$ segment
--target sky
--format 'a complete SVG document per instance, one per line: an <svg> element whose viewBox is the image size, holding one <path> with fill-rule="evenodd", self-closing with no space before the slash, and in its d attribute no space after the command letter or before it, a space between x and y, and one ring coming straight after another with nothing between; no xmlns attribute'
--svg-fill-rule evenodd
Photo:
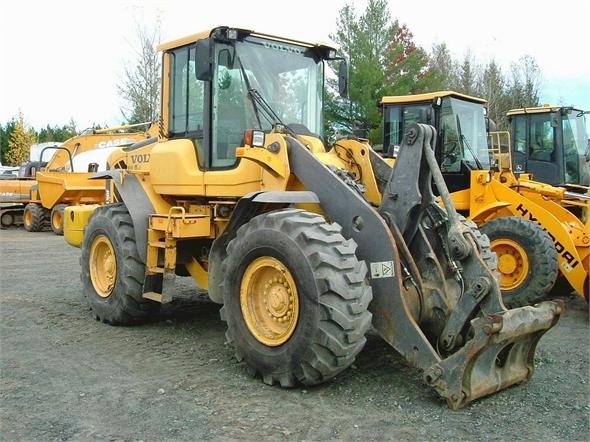
<svg viewBox="0 0 590 442"><path fill-rule="evenodd" d="M308 41L330 42L329 35L335 33L340 9L347 5L352 6L358 16L363 13L368 0L299 0L295 3L278 0L225 0L221 1L183 0L103 0L99 2L83 0L53 0L41 1L21 0L3 2L0 11L2 22L0 26L0 125L4 125L22 112L26 124L38 130L48 125L61 127L74 121L79 131L97 124L104 126L119 125L123 120L120 109L124 103L117 97L117 85L123 82L125 68L136 60L138 26L161 20L162 42L220 25L235 25L262 32ZM569 0L563 3L544 0L496 0L489 2L470 0L423 0L419 2L404 0L388 0L390 18L408 26L418 45L428 50L433 44L446 43L455 58L461 59L469 53L480 65L495 59L507 75L510 65L526 55L533 57L541 70L541 102L556 105L571 105L590 111L590 0Z"/></svg>

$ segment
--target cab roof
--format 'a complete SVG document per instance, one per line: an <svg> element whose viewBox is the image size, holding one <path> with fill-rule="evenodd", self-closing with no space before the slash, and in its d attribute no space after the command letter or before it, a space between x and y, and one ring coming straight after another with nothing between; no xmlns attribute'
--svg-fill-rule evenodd
<svg viewBox="0 0 590 442"><path fill-rule="evenodd" d="M319 42L315 43L282 37L269 34L261 33L248 29L240 27L222 26L218 26L200 32L162 43L157 47L158 51L165 51L176 48L181 47L212 36L217 30L234 29L238 31L238 33L243 34L256 36L272 40L300 45L310 47L320 47L337 50L334 46L329 44Z"/></svg>
<svg viewBox="0 0 590 442"><path fill-rule="evenodd" d="M512 109L507 112L507 116L519 115L526 114L536 114L543 113L556 112L562 109L570 109L573 111L577 111L581 112L581 110L570 106L553 106L549 104L545 104L541 106L531 107L527 107L515 109Z"/></svg>
<svg viewBox="0 0 590 442"><path fill-rule="evenodd" d="M382 97L381 102L382 105L387 104L411 103L432 101L436 98L453 97L477 103L486 104L488 100L467 95L453 91L438 91L428 93L408 95L398 96L386 96Z"/></svg>

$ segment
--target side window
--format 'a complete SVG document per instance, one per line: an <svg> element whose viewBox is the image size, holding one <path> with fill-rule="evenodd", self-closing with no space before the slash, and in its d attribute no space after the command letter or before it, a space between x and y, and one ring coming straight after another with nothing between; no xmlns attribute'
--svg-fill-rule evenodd
<svg viewBox="0 0 590 442"><path fill-rule="evenodd" d="M546 118L548 114L542 114L540 115L535 115L531 117L530 135L529 144L529 158L535 160L550 162L554 160L553 156L554 152L554 131L550 119Z"/></svg>
<svg viewBox="0 0 590 442"><path fill-rule="evenodd" d="M246 72L250 86L260 90L253 73L241 67L234 59L233 50L220 46L217 56L216 70L214 76L212 150L212 168L225 168L233 166L237 161L235 153L237 147L243 144L243 136L246 129L254 126L251 121L251 107L248 97L248 86L242 73Z"/></svg>
<svg viewBox="0 0 590 442"><path fill-rule="evenodd" d="M402 124L401 119L401 111L400 107L394 107L392 106L384 108L386 113L384 121L384 151L391 155L395 155L395 147L400 145L402 140L401 127Z"/></svg>
<svg viewBox="0 0 590 442"><path fill-rule="evenodd" d="M408 106L404 107L403 116L403 126L402 130L405 132L409 126L415 123L426 123L426 121L423 121L429 106L427 105L420 105L416 106Z"/></svg>
<svg viewBox="0 0 590 442"><path fill-rule="evenodd" d="M515 118L514 125L514 138L513 142L515 151L525 154L527 153L526 132L526 120L523 118Z"/></svg>
<svg viewBox="0 0 590 442"><path fill-rule="evenodd" d="M423 105L403 106L398 105L386 107L386 113L384 119L384 151L391 156L396 156L399 148L403 141L403 136L406 130L414 123L421 123L424 118L425 112L428 107Z"/></svg>
<svg viewBox="0 0 590 442"><path fill-rule="evenodd" d="M187 46L172 51L170 109L170 120L169 125L171 138L180 137L192 139L195 143L198 151L198 158L201 165L203 161L204 92L205 88L204 82L197 79L195 73L195 62L196 48Z"/></svg>
<svg viewBox="0 0 590 442"><path fill-rule="evenodd" d="M442 139L441 154L442 158L441 167L441 171L446 172L459 172L461 168L462 153L461 148L461 144L459 134L459 129L457 125L457 117L450 106L450 102L445 100L445 101L441 110L441 125Z"/></svg>

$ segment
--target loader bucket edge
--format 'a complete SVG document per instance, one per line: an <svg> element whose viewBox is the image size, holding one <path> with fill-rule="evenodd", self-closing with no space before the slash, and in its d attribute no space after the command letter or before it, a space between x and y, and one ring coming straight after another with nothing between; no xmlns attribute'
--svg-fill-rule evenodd
<svg viewBox="0 0 590 442"><path fill-rule="evenodd" d="M534 372L534 356L537 344L542 335L556 324L563 310L563 300L556 300L504 311L499 313L476 318L471 321L474 336L462 349L424 371L424 378L427 384L434 388L440 396L446 399L449 408L456 410L477 399L528 380Z"/></svg>

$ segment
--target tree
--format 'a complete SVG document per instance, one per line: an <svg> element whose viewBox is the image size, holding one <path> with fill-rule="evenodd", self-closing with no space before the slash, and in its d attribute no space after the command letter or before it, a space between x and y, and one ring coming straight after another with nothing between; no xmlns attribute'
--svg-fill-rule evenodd
<svg viewBox="0 0 590 442"><path fill-rule="evenodd" d="M16 126L16 122L14 118L10 121L3 127L0 124L0 164L7 165L7 160L6 156L8 152L9 148L9 143L10 137Z"/></svg>
<svg viewBox="0 0 590 442"><path fill-rule="evenodd" d="M496 124L502 124L507 111L506 106L506 80L499 65L492 59L483 69L482 74L477 83L475 90L477 96L481 97L485 97L487 101L488 115Z"/></svg>
<svg viewBox="0 0 590 442"><path fill-rule="evenodd" d="M431 72L431 87L434 87L433 91L444 90L452 90L457 89L456 85L454 84L459 76L457 63L453 58L445 42L432 46L429 56L428 67L429 72Z"/></svg>
<svg viewBox="0 0 590 442"><path fill-rule="evenodd" d="M360 127L367 129L370 141L377 145L382 139L382 118L378 104L383 96L414 93L428 89L431 76L428 70L428 58L426 52L413 43L413 36L407 27L396 20L392 21L386 0L369 0L364 13L357 18L353 6L347 5L340 10L337 31L329 37L339 45L343 56L349 61L349 103L336 100L333 93L326 101L328 118L332 118L332 123L350 130Z"/></svg>
<svg viewBox="0 0 590 442"><path fill-rule="evenodd" d="M58 142L62 142L77 135L78 134L75 123L72 119L69 124L65 126L59 127L58 126L52 127L48 125L37 133L37 138L39 143L55 141Z"/></svg>
<svg viewBox="0 0 590 442"><path fill-rule="evenodd" d="M160 25L159 21L151 31L142 26L138 26L138 33L139 49L134 50L136 57L133 67L126 66L122 83L117 85L117 89L126 104L120 108L122 115L128 124L151 122L157 120L159 110L161 62L155 45L160 42Z"/></svg>
<svg viewBox="0 0 590 442"><path fill-rule="evenodd" d="M508 91L511 98L510 106L515 107L537 106L539 102L540 70L535 60L530 56L525 56L520 58L518 62L511 64L511 77L508 83Z"/></svg>
<svg viewBox="0 0 590 442"><path fill-rule="evenodd" d="M8 166L17 166L29 160L31 144L32 145L36 143L36 137L34 129L26 125L24 119L22 112L19 112L17 119L16 118L14 129L11 133L8 143L8 150L6 153L5 158Z"/></svg>

